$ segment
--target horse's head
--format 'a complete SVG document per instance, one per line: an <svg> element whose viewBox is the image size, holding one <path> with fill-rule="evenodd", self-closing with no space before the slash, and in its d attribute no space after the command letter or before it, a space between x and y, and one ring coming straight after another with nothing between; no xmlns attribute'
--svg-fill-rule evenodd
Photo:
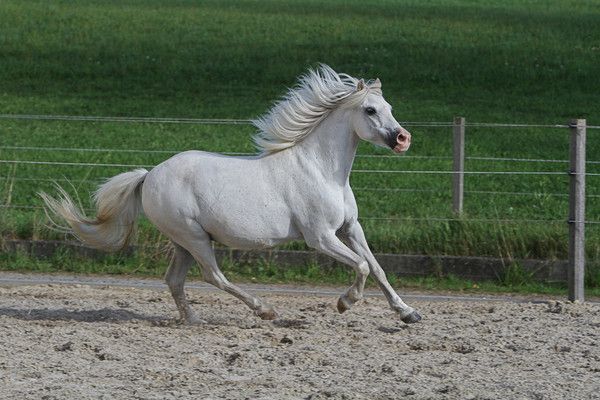
<svg viewBox="0 0 600 400"><path fill-rule="evenodd" d="M409 149L411 141L411 134L400 125L393 116L390 104L386 102L382 95L381 88L381 82L377 79L368 86L362 79L358 82L356 90L361 91L366 90L367 92L362 103L358 104L356 111L353 115L353 124L355 133L362 139L377 145L390 148L397 153L403 153Z"/></svg>

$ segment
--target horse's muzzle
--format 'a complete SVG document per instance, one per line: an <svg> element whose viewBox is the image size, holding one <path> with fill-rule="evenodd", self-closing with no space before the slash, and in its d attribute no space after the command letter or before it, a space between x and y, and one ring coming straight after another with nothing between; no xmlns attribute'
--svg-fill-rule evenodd
<svg viewBox="0 0 600 400"><path fill-rule="evenodd" d="M400 127L390 132L388 139L388 144L393 151L397 153L401 153L405 152L409 149L411 142L411 135L408 131L401 127Z"/></svg>

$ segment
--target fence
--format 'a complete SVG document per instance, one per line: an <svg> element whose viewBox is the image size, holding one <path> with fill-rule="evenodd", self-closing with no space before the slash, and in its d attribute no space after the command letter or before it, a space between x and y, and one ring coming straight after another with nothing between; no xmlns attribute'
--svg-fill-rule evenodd
<svg viewBox="0 0 600 400"><path fill-rule="evenodd" d="M447 176L452 179L451 208L455 214L451 216L397 217L370 215L362 216L361 220L376 221L422 220L427 221L461 221L465 195L518 196L530 196L535 194L529 191L465 190L465 176L558 176L569 175L571 183L570 193L544 193L549 196L569 199L569 261L571 265L569 277L569 299L584 301L583 291L585 224L600 224L596 221L585 221L585 198L599 198L599 194L585 195L585 176L600 176L600 173L585 173L585 137L587 129L600 129L598 126L585 126L585 120L575 120L566 125L524 124L468 123L462 117L450 122L404 122L402 126L449 130L453 132L453 154L449 156L404 156L410 160L438 160L452 163L452 169L407 169L353 168L353 175L385 175L410 174ZM465 139L471 128L509 129L532 128L570 130L572 136L570 159L513 158L507 157L469 156L465 155ZM250 120L234 119L147 118L38 115L0 115L0 119L32 121L51 121L115 123L222 125L250 125ZM0 143L0 150L43 152L47 155L64 152L122 154L126 155L145 154L167 155L176 153L180 150L151 150L130 148L34 146L28 145L18 146ZM73 168L79 167L102 168L129 168L142 167L151 168L153 164L143 164L107 162L10 159L1 158L0 164L43 167L58 166ZM570 164L569 172L541 170L511 171L465 170L465 161ZM398 188L377 186L353 185L356 192L371 192L394 193L406 192L419 193L435 193L435 189L411 187ZM469 218L469 221L488 223L509 223L520 222L546 224L566 221L558 219ZM397 159L397 156L377 154L358 154L356 159L377 161ZM56 177L37 177L33 176L17 177L10 177L15 181L67 181L67 179ZM1 208L38 209L41 207L29 204L14 204L10 201L5 201ZM99 180L84 179L76 180L68 179L72 183L95 183ZM224 152L233 155L247 155L252 153L242 152ZM587 161L588 165L600 165L600 161Z"/></svg>
<svg viewBox="0 0 600 400"><path fill-rule="evenodd" d="M585 223L598 223L593 221L586 221L585 213L586 159L586 119L573 119L567 126L571 131L569 169L570 182L569 199L569 215L568 219L569 229L569 271L568 276L569 300L583 302L584 298L585 254ZM464 185L465 131L465 117L455 117L453 127L453 150L454 156L453 169L453 211L459 214L463 212Z"/></svg>

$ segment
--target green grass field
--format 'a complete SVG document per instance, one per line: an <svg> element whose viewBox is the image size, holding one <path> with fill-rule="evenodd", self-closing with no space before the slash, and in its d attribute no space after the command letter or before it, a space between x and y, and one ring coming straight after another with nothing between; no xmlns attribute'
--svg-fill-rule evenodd
<svg viewBox="0 0 600 400"><path fill-rule="evenodd" d="M449 121L458 114L473 122L563 124L572 117L587 118L589 125L600 125L600 7L593 1L338 1L32 1L3 0L0 6L0 114L47 114L248 119L261 114L308 68L322 62L350 75L382 79L384 94L399 121ZM499 256L507 258L567 258L568 179L566 175L467 175L464 220L438 221L454 217L451 211L450 175L354 173L352 179L367 235L374 250L383 252ZM175 152L192 148L223 152L253 152L250 126L156 124L54 121L29 121L0 119L0 160L47 161L155 165ZM129 168L40 165L0 163L0 204L2 237L61 238L44 227L44 212L14 206L40 206L36 191L52 191L51 179L69 179L85 207L89 207L89 193L100 180ZM547 128L467 128L467 157L480 157L567 160L568 156L568 130ZM406 157L357 157L355 169L442 171L451 170L451 127L412 127L413 145ZM489 161L470 158L466 164L467 171L568 171L566 162ZM587 219L600 222L600 178L588 176ZM600 262L600 226L588 226L587 253L592 264ZM600 161L600 130L588 130L588 160ZM144 243L157 239L156 231L143 222L140 239ZM358 154L392 156L390 152L363 144ZM14 147L107 149L112 151L18 149ZM588 163L588 172L600 173L600 164Z"/></svg>

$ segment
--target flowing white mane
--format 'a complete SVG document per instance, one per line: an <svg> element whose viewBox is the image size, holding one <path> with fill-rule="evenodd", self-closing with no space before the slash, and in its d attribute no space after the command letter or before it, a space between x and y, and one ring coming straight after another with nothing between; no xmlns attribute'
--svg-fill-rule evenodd
<svg viewBox="0 0 600 400"><path fill-rule="evenodd" d="M259 151L264 154L272 153L292 146L310 134L315 127L334 109L343 104L348 104L352 105L362 101L371 89L379 91L381 87L378 81L374 84L369 85L358 79L343 73L339 74L327 65L321 64L317 70L310 70L299 78L298 85L293 88L264 115L252 122L260 130L254 137L255 144Z"/></svg>

